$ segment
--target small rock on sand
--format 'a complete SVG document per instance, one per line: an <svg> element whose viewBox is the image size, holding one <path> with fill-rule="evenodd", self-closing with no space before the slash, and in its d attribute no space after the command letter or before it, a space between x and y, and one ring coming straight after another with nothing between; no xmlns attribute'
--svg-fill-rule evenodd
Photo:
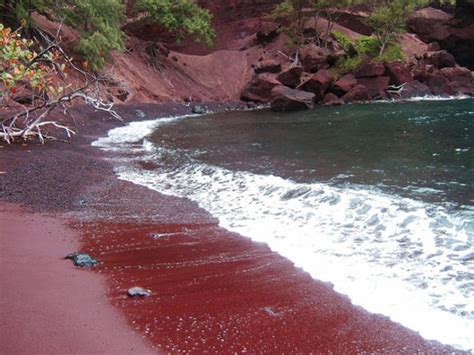
<svg viewBox="0 0 474 355"><path fill-rule="evenodd" d="M129 288L127 292L128 296L133 297L147 297L151 295L151 290L148 290L141 287L136 286L136 287Z"/></svg>
<svg viewBox="0 0 474 355"><path fill-rule="evenodd" d="M66 256L65 259L69 259L73 261L74 265L80 267L91 267L96 265L97 264L97 260L93 259L90 255L82 253L75 252Z"/></svg>

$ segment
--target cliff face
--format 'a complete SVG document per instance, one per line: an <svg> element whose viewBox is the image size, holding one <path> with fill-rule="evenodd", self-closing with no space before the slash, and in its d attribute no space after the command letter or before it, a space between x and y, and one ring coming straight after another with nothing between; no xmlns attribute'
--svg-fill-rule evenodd
<svg viewBox="0 0 474 355"><path fill-rule="evenodd" d="M105 70L111 70L112 76L108 90L109 98L118 101L165 102L170 101L189 102L212 101L237 101L244 97L250 86L256 93L250 92L250 97L267 97L262 102L269 102L272 88L279 85L294 86L285 84L289 75L292 82L304 83L310 79L310 84L299 87L303 92L316 85L321 78L310 78L317 70L330 68L341 54L341 47L333 41L328 54L312 45L306 49L308 60L320 63L318 67L303 71L293 70L284 75L278 75L291 67L296 48L289 50L286 36L278 31L278 25L271 22L269 15L279 0L199 0L200 5L212 11L216 36L213 48L189 40L176 44L173 36L157 26L151 25L131 12L135 0L128 0L128 21L122 28L128 36L124 53L113 52L113 62ZM472 74L466 68L459 70L449 53L438 50L444 49L453 54L458 63L473 70L474 46L474 9L472 0L461 0L452 14L439 9L427 8L416 12L409 22L409 32L401 36L401 46L406 58L404 66L376 69L377 75L359 78L356 82L358 93L348 97L382 97L387 94L388 84L397 83L403 79L416 79L424 85L413 84L416 88L415 93L451 94L459 91L468 92L472 86ZM365 7L359 7L340 15L334 29L353 39L370 34L372 30L363 22L369 10ZM326 27L324 19L317 19L318 29L324 31ZM452 78L462 78L462 84L451 85ZM392 80L394 69L400 80ZM258 73L265 75L263 80L259 80ZM326 91L334 89L328 84ZM308 42L314 42L314 38L308 38ZM300 49L300 61L304 52ZM279 71L266 73L270 69ZM314 33L314 25L310 28Z"/></svg>
<svg viewBox="0 0 474 355"><path fill-rule="evenodd" d="M430 7L417 11L408 22L409 30L419 35L424 42L437 42L441 48L448 51L454 55L459 64L474 70L474 1L463 0L465 1L458 1L455 13L450 13Z"/></svg>

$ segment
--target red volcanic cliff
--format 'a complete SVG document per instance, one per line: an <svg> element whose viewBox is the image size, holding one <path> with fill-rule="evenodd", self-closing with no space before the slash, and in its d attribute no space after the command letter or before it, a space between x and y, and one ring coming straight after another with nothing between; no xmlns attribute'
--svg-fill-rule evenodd
<svg viewBox="0 0 474 355"><path fill-rule="evenodd" d="M313 32L307 39L309 45L299 50L302 70L291 68L297 48L289 49L286 36L278 31L278 25L272 23L269 15L279 0L199 0L200 4L212 12L216 36L213 48L194 43L191 38L177 45L172 35L158 26L147 23L131 11L134 1L127 2L129 10L128 19L122 28L128 36L124 53L112 53L113 62L105 69L110 71L112 77L108 89L110 99L120 102L234 102L242 99L268 104L273 98L271 94L273 87L282 84L296 90L309 91L314 81L312 77L317 71L330 69L338 59L346 54L335 40L331 39L328 50L314 46L314 23L307 23L308 34ZM343 92L334 86L337 80L326 86L323 93L318 86L315 93L315 102L336 103L366 99L405 97L432 94L441 95L474 94L474 82L471 71L473 67L474 27L472 1L459 1L457 10L449 13L440 9L428 8L417 11L409 21L410 33L401 35L401 46L405 56L405 62L378 68L377 75L359 76L352 87ZM368 9L363 6L341 14L334 28L353 40L362 35L370 34L371 29L364 22ZM406 84L403 93L392 94L389 86ZM279 71L266 73L265 64L271 63ZM316 23L319 30L326 26L326 20L321 18ZM292 84L288 85L285 80L290 74ZM43 20L42 26L52 25ZM280 102L289 99L280 97Z"/></svg>

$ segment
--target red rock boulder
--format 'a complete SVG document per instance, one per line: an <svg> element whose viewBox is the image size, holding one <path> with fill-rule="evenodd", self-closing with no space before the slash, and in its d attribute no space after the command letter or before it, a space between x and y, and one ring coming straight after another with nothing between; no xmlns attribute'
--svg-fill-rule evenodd
<svg viewBox="0 0 474 355"><path fill-rule="evenodd" d="M314 107L314 101L315 95L306 91L296 90L283 86L277 86L271 91L272 97L271 106L272 110L277 111L296 111L301 110L310 109Z"/></svg>
<svg viewBox="0 0 474 355"><path fill-rule="evenodd" d="M332 85L331 91L335 94L340 97L344 95L345 94L357 84L357 81L353 74L347 74L343 76Z"/></svg>
<svg viewBox="0 0 474 355"><path fill-rule="evenodd" d="M345 102L333 93L330 92L326 94L322 101L322 104L325 106L330 106L343 105Z"/></svg>
<svg viewBox="0 0 474 355"><path fill-rule="evenodd" d="M270 101L271 97L271 92L274 87L282 84L276 79L276 75L267 73L262 74L255 74L254 76L242 93L240 98L244 101L251 101L264 103Z"/></svg>
<svg viewBox="0 0 474 355"><path fill-rule="evenodd" d="M295 88L299 85L301 80L301 76L303 72L303 67L299 66L290 66L290 67L284 70L278 75L277 80L282 84L291 88Z"/></svg>
<svg viewBox="0 0 474 355"><path fill-rule="evenodd" d="M405 84L401 90L397 93L394 92L390 93L390 97L398 99L401 98L407 99L408 98L418 97L422 97L433 94L432 93L431 89L426 85L416 80L410 82Z"/></svg>
<svg viewBox="0 0 474 355"><path fill-rule="evenodd" d="M347 102L351 102L366 101L370 99L369 93L367 88L363 85L359 84L357 84L348 91L342 98L343 101Z"/></svg>
<svg viewBox="0 0 474 355"><path fill-rule="evenodd" d="M378 98L382 98L387 97L385 93L388 88L390 80L389 76L378 76L380 77L360 78L358 80L358 84L365 86L367 90L368 95L370 99Z"/></svg>
<svg viewBox="0 0 474 355"><path fill-rule="evenodd" d="M305 71L309 72L314 73L321 69L326 69L328 66L327 62L328 60L328 51L312 43L305 46L300 50L299 54L301 62Z"/></svg>
<svg viewBox="0 0 474 355"><path fill-rule="evenodd" d="M437 68L454 67L456 66L456 61L453 55L452 55L448 52L444 50L439 51L435 52L430 52L426 53L424 57L425 63L433 65Z"/></svg>
<svg viewBox="0 0 474 355"><path fill-rule="evenodd" d="M371 77L375 77L384 75L385 69L385 65L381 62L365 62L365 63L361 65L355 73L355 77L358 78Z"/></svg>
<svg viewBox="0 0 474 355"><path fill-rule="evenodd" d="M254 69L255 73L259 74L262 73L277 73L281 72L281 64L275 60L271 59L267 59L269 60L264 60L260 62L256 65Z"/></svg>
<svg viewBox="0 0 474 355"><path fill-rule="evenodd" d="M256 36L258 41L262 44L266 44L270 42L277 37L279 33L280 25L274 22L263 22L260 29L257 33Z"/></svg>
<svg viewBox="0 0 474 355"><path fill-rule="evenodd" d="M390 85L401 85L410 82L414 80L413 76L410 70L404 62L398 61L394 61L386 64L386 72L390 79Z"/></svg>
<svg viewBox="0 0 474 355"><path fill-rule="evenodd" d="M318 102L323 99L326 92L329 88L332 82L332 76L330 72L326 70L322 69L315 74L311 76L307 79L303 81L303 82L298 88L298 89L314 93L315 95L315 101Z"/></svg>

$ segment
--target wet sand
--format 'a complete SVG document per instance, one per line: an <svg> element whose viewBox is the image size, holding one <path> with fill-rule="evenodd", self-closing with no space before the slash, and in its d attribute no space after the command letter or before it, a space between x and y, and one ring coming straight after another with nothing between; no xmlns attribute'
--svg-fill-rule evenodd
<svg viewBox="0 0 474 355"><path fill-rule="evenodd" d="M70 328L64 326L64 312L71 308L91 313L85 319L110 320L131 338L115 336L113 327L97 331L114 346L134 344L135 353L149 350L144 343L134 343L143 336L158 349L168 352L262 352L269 353L296 352L349 353L372 352L412 353L419 352L449 352L454 349L424 339L414 332L379 315L373 315L351 304L347 297L337 294L330 285L315 280L264 245L219 228L215 219L190 201L163 195L116 179L109 162L103 160L104 154L90 146L90 141L116 124L100 118L83 126L82 136L69 146L54 144L44 147L5 147L0 150L0 170L7 173L0 176L0 199L23 204L30 210L55 212L68 220L69 226L76 232L58 246L58 240L51 238L46 227L62 228L56 217L35 217L20 210L2 209L1 216L15 228L23 228L21 232L7 233L25 235L27 245L39 234L37 223L20 223L19 219L46 218L45 237L31 249L15 241L1 253L9 258L16 257L18 265L23 262L23 270L8 262L2 270L2 283L9 281L8 294L11 300L19 293L16 311L10 313L15 324L4 329L23 329L24 334L30 334L29 340L8 336L2 338L1 349L38 349L34 344L43 341L48 333L48 343L75 344L68 336ZM100 260L100 265L90 270L78 270L60 258L76 247ZM125 292L131 286L142 286L153 290L152 296L142 299L129 299ZM93 353L101 353L105 343L89 341L88 334L76 331L75 339L94 348ZM38 262L46 264L47 275L36 280L28 267ZM169 113L166 107L144 106L143 111ZM79 291L84 288L93 290L93 298L88 298ZM124 108L124 114L133 120L134 107ZM45 322L51 325L40 334L35 330ZM61 292L71 292L71 297L61 297ZM2 313L11 309L2 302ZM35 283L45 289L41 292L34 287ZM41 314L43 309L51 309L48 314ZM29 289L23 292L22 285L28 285ZM66 304L60 309L60 300ZM77 286L70 285L73 278ZM76 322L67 324L79 327Z"/></svg>
<svg viewBox="0 0 474 355"><path fill-rule="evenodd" d="M128 327L123 315L109 304L106 293L105 278L97 274L74 267L70 261L64 260L64 256L78 248L78 237L61 219L41 214L27 213L19 207L2 203L0 207L0 238L1 242L0 275L1 292L0 353L5 354L84 354L88 353L117 354L140 354L153 353L152 347L139 334L135 333Z"/></svg>

